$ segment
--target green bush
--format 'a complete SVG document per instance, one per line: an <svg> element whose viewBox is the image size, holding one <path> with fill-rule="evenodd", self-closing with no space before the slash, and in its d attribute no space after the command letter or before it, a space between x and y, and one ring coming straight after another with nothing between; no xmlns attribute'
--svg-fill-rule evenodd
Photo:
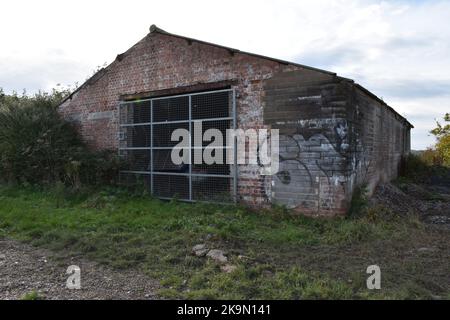
<svg viewBox="0 0 450 320"><path fill-rule="evenodd" d="M39 93L32 96L5 95L0 89L0 181L9 183L34 184L52 184L60 182L72 187L78 188L83 184L111 183L117 175L117 171L119 164L115 155L108 151L96 152L89 150L78 134L76 128L70 123L61 118L56 109L57 104L66 92L53 90L51 94Z"/></svg>

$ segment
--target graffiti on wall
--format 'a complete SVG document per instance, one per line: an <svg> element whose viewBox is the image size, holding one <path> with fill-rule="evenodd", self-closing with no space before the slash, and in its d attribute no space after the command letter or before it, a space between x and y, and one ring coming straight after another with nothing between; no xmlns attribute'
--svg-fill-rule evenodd
<svg viewBox="0 0 450 320"><path fill-rule="evenodd" d="M278 173L265 183L267 192L273 201L285 205L290 208L300 207L315 210L333 207L333 199L329 194L347 194L348 189L352 189L355 180L360 173L366 171L369 164L363 151L362 145L357 136L350 131L346 120L334 121L334 126L326 130L321 129L321 133L314 133L314 130L310 130L298 124L297 133L280 135L280 169Z"/></svg>

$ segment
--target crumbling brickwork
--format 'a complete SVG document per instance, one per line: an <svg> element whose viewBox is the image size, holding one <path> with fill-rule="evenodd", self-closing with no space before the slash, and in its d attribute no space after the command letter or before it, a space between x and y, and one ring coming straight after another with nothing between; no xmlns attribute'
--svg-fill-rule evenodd
<svg viewBox="0 0 450 320"><path fill-rule="evenodd" d="M238 194L241 201L253 206L268 205L273 202L282 203L306 213L328 215L345 213L355 185L363 183L362 154L368 155L375 166L367 172L373 182L394 177L398 160L407 150L406 123L397 114L353 86L349 81L340 78L332 73L278 60L245 53L236 50L166 33L152 26L151 32L143 39L90 79L60 105L60 112L66 118L77 123L82 135L91 147L98 149L118 149L118 104L124 98L137 98L224 88L234 88L236 93L237 125L241 129L279 128L281 133L281 170L276 176L260 176L258 165L239 165L238 170ZM375 156L377 148L384 153Z"/></svg>

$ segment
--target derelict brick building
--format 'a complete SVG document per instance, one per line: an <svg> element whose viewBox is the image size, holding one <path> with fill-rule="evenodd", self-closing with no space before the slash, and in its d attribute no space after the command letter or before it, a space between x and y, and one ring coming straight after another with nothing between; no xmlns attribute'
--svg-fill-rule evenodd
<svg viewBox="0 0 450 320"><path fill-rule="evenodd" d="M190 201L235 199L253 206L278 203L308 214L321 215L343 214L347 211L353 192L358 185L367 184L371 191L378 183L391 180L397 176L402 159L410 150L410 131L412 125L384 102L352 80L340 77L334 73L171 34L152 26L148 35L91 78L61 103L59 110L65 118L77 123L84 138L93 148L118 150L129 165L121 172L121 179L131 183L141 179L155 195L162 198L176 197ZM202 122L204 132L209 128L280 129L280 171L274 176L260 176L258 165L174 165L170 160L170 149L176 144L169 139L174 128L184 128L192 131L195 122Z"/></svg>

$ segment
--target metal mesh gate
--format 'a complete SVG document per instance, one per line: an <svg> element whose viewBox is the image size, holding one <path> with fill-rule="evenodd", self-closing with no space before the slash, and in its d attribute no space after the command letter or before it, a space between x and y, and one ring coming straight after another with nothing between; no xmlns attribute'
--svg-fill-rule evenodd
<svg viewBox="0 0 450 320"><path fill-rule="evenodd" d="M124 159L125 167L120 173L120 180L124 183L130 185L140 183L148 187L152 194L163 199L170 199L175 198L187 201L207 201L226 202L237 201L237 184L235 142L230 147L226 147L226 129L236 129L236 110L234 90L228 89L198 93L121 102L119 106L120 129L119 136L119 154ZM207 130L212 128L220 131L224 137L222 149L223 159L222 163L207 164L203 161L199 163L193 161L195 153L203 152L210 141L202 141L203 135ZM179 141L171 141L172 132L177 129L187 129L190 134L189 146L186 151L191 159L190 163L175 164L171 158L172 149L177 145ZM226 160L227 148L231 148L234 153L234 164L227 164ZM201 122L201 130L193 130L198 127ZM193 142L202 140L199 146Z"/></svg>

